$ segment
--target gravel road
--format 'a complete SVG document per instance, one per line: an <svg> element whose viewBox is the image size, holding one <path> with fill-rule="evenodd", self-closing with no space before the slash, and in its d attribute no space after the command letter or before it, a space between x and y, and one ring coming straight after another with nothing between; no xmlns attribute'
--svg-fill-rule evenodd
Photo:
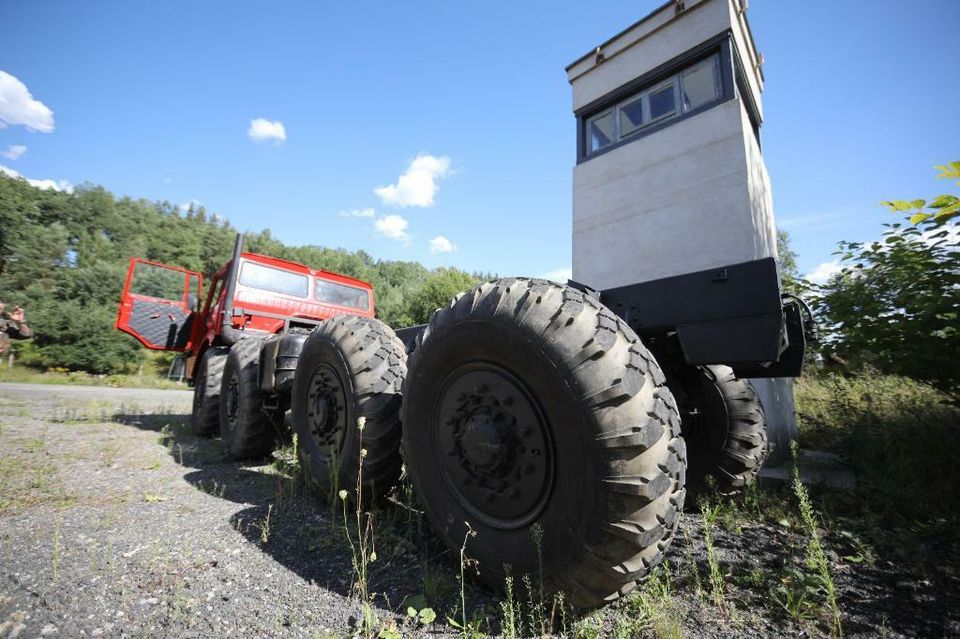
<svg viewBox="0 0 960 639"><path fill-rule="evenodd" d="M352 592L352 567L341 512L319 496L307 494L282 470L284 464L243 465L224 461L219 441L194 438L189 431L190 392L94 387L0 384L0 637L153 636L163 637L260 636L340 637L354 634L361 609ZM802 565L803 543L795 530L768 522L714 529L717 554L730 604L718 608L694 588L693 571L706 581L708 569L701 517L687 514L682 534L670 551L673 593L662 607L685 636L769 636L825 633L823 624L788 617L775 595L791 566ZM952 572L922 572L898 557L854 557L864 549L835 534L827 537L847 636L960 635L958 579ZM444 618L455 611L459 597L457 561L434 541L421 515L395 502L377 507L377 561L371 565L370 583L380 623L406 637L454 635ZM641 613L639 598L613 606L581 627L584 636L608 636ZM499 608L490 595L468 584L468 607L487 619L486 631L498 632ZM404 619L405 597L424 595L438 613L438 621L425 627Z"/></svg>

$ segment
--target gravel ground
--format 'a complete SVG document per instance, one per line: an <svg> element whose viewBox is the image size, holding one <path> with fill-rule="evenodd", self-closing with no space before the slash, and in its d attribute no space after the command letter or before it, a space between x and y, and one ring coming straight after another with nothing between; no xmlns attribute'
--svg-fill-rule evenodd
<svg viewBox="0 0 960 639"><path fill-rule="evenodd" d="M189 431L190 392L0 383L0 637L69 636L280 636L339 637L353 634L361 609L352 592L352 568L340 512L301 490L274 465L241 465L224 461L219 441L193 438ZM828 634L822 613L817 619L791 619L777 599L803 565L803 540L794 526L744 522L714 528L716 553L724 582L723 605L717 606L705 595L709 571L701 517L687 514L683 531L670 551L669 595L656 597L648 589L579 623L578 632L585 636L668 635L673 623L683 636L734 637ZM838 532L830 532L825 541L838 589L845 633L849 636L960 636L960 582L955 571L958 549L948 544L924 548L932 562L917 561L915 554L870 550ZM442 621L456 610L459 593L456 559L436 543L419 513L404 508L399 497L377 508L377 561L371 565L370 585L380 622L406 636L450 636L457 633ZM486 619L485 631L499 632L499 607L490 595L469 584L467 607ZM424 594L438 614L437 623L421 627L404 618L404 599ZM646 614L650 619L639 632L637 620Z"/></svg>

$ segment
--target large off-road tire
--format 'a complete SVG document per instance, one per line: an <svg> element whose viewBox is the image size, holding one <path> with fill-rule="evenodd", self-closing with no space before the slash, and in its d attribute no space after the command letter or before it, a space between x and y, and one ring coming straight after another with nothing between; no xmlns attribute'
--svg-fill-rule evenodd
<svg viewBox="0 0 960 639"><path fill-rule="evenodd" d="M278 430L267 414L262 409L262 394L258 382L258 368L260 351L262 343L260 339L249 337L239 341L231 347L225 363L221 388L220 409L220 432L223 445L228 457L235 460L257 459L265 457L271 453L279 436Z"/></svg>
<svg viewBox="0 0 960 639"><path fill-rule="evenodd" d="M459 296L434 314L410 358L403 399L404 449L407 470L422 504L440 538L453 550L466 543L466 556L477 560L480 580L502 589L508 565L514 577L529 573L537 584L541 574L547 591L564 592L568 601L581 608L596 607L624 595L661 560L677 526L684 499L686 457L676 405L658 365L633 331L607 308L577 290L543 280L510 278L484 283ZM467 539L467 525L477 533Z"/></svg>
<svg viewBox="0 0 960 639"><path fill-rule="evenodd" d="M201 437L212 437L219 433L219 415L220 409L219 402L223 371L229 349L225 347L214 346L207 349L198 362L194 380L194 388L192 426L195 435Z"/></svg>
<svg viewBox="0 0 960 639"><path fill-rule="evenodd" d="M291 396L291 413L301 459L314 480L326 491L345 489L352 494L356 491L362 461L362 484L375 497L383 495L399 478L401 466L399 447L401 430L400 418L401 388L406 372L406 353L403 345L390 327L378 320L360 316L344 315L325 320L307 338L299 358ZM357 426L361 417L364 423L362 431Z"/></svg>
<svg viewBox="0 0 960 639"><path fill-rule="evenodd" d="M763 409L756 393L748 382L737 378L731 368L726 366L689 366L671 372L668 381L680 405L682 432L687 445L688 462L687 483L691 495L700 495L711 480L720 493L734 493L750 485L755 479L768 453L766 422Z"/></svg>

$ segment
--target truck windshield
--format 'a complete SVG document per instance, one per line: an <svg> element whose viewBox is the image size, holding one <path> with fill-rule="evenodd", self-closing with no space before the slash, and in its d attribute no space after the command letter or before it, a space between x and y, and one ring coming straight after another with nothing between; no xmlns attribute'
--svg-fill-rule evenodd
<svg viewBox="0 0 960 639"><path fill-rule="evenodd" d="M240 284L263 290L304 298L308 297L308 279L306 275L298 274L252 262L244 262L241 266L241 270L238 280Z"/></svg>
<svg viewBox="0 0 960 639"><path fill-rule="evenodd" d="M356 309L369 310L369 298L367 290L318 278L316 281L316 299L323 302Z"/></svg>

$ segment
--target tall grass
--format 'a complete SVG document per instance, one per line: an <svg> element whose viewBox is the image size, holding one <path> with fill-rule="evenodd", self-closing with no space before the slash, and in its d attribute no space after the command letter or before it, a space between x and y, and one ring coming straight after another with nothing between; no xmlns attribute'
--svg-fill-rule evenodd
<svg viewBox="0 0 960 639"><path fill-rule="evenodd" d="M892 522L923 520L933 517L957 516L960 511L960 427L960 409L951 404L948 396L929 386L907 378L883 375L869 370L853 375L830 374L802 378L795 387L801 447L838 451L847 459L856 472L865 503L878 515Z"/></svg>

